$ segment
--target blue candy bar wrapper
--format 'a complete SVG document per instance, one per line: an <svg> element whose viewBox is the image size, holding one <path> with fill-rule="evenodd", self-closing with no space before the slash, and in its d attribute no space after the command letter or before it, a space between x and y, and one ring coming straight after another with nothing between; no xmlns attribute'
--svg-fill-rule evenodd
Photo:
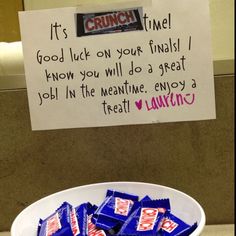
<svg viewBox="0 0 236 236"><path fill-rule="evenodd" d="M160 228L166 212L170 210L170 204L169 199L160 199L162 200L141 201L139 202L139 206L140 207L136 206L137 207L127 220L123 225L118 233L119 236L129 236L140 235L147 236L156 235Z"/></svg>
<svg viewBox="0 0 236 236"><path fill-rule="evenodd" d="M160 230L159 233L160 236L188 236L196 229L197 225L197 223L196 223L191 226L169 212L167 212L165 216Z"/></svg>
<svg viewBox="0 0 236 236"><path fill-rule="evenodd" d="M39 235L43 221L42 219L39 219L38 227L37 232L37 236L39 236Z"/></svg>
<svg viewBox="0 0 236 236"><path fill-rule="evenodd" d="M71 229L70 222L70 213L72 209L72 207L69 203L65 202L64 202L54 213L44 220L40 220L39 224L38 235L39 236L52 236L50 235L57 236L61 236L65 235L70 236L74 236Z"/></svg>
<svg viewBox="0 0 236 236"><path fill-rule="evenodd" d="M111 197L109 196L117 197L125 199L127 199L131 200L135 202L136 201L138 201L139 197L140 196L135 195L122 192L120 192L112 190L107 190L106 197Z"/></svg>
<svg viewBox="0 0 236 236"><path fill-rule="evenodd" d="M194 230L198 227L198 223L196 222L187 230L186 231L183 235L180 236L189 236L193 231L194 233Z"/></svg>
<svg viewBox="0 0 236 236"><path fill-rule="evenodd" d="M87 211L87 215L89 215L94 214L98 207L99 206L94 205L90 205L92 204L88 205Z"/></svg>
<svg viewBox="0 0 236 236"><path fill-rule="evenodd" d="M141 201L135 202L133 206L132 211L134 211L139 208L142 207L144 207L150 204L150 202L152 202L156 204L155 202L156 202L161 206L159 207L160 209L162 205L163 206L162 209L163 207L165 211L168 210L166 211L171 211L170 203L169 199L162 199L152 200L148 200L149 197L145 196L147 197L144 197Z"/></svg>
<svg viewBox="0 0 236 236"><path fill-rule="evenodd" d="M88 234L86 235L91 236L105 236L107 235L104 230L101 229L96 226L92 221L92 218L93 214L92 212L89 216L88 214L87 220L87 224Z"/></svg>
<svg viewBox="0 0 236 236"><path fill-rule="evenodd" d="M70 214L70 223L73 235L76 236L86 236L88 235L87 224L87 215L88 209L92 208L92 205L89 203L84 203L75 208L73 208Z"/></svg>
<svg viewBox="0 0 236 236"><path fill-rule="evenodd" d="M120 222L116 220L110 219L112 218L107 218L107 217L102 215L98 215L94 214L92 217L92 221L97 227L108 231L112 229L117 228L120 224Z"/></svg>
<svg viewBox="0 0 236 236"><path fill-rule="evenodd" d="M148 201L153 200L147 195L140 200L141 202L146 201Z"/></svg>
<svg viewBox="0 0 236 236"><path fill-rule="evenodd" d="M86 227L87 229L86 234L87 232L86 236L106 236L106 234L104 230L97 228L93 222L92 221L92 217L95 212L96 211L98 207L96 205L92 205L91 204L87 205L87 218Z"/></svg>
<svg viewBox="0 0 236 236"><path fill-rule="evenodd" d="M125 222L131 213L134 202L138 201L138 196L116 191L110 190L108 190L105 199L98 209L96 211L92 219L96 226L108 231L116 227L117 227Z"/></svg>

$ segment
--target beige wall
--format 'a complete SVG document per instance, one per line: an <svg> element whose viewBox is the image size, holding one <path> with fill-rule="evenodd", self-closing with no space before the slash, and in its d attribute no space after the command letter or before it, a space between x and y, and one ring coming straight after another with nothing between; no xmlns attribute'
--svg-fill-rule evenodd
<svg viewBox="0 0 236 236"><path fill-rule="evenodd" d="M215 77L217 120L143 125L99 128L94 128L42 131L31 131L26 90L0 92L0 231L8 230L13 220L20 211L33 202L47 195L67 188L90 183L108 181L142 181L170 186L185 192L198 200L205 210L208 224L234 223L234 149L233 145L234 137L234 108L233 97L234 77Z"/></svg>
<svg viewBox="0 0 236 236"><path fill-rule="evenodd" d="M23 9L23 5L21 0L0 0L0 42L9 42L20 41L20 35L18 18L18 14L17 12Z"/></svg>

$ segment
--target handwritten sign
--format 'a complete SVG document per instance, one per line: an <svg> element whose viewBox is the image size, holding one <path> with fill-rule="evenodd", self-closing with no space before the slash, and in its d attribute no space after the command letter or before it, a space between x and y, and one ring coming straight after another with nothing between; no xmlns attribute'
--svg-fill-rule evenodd
<svg viewBox="0 0 236 236"><path fill-rule="evenodd" d="M40 130L64 128L89 127L152 123L211 119L215 119L215 102L209 16L208 1L202 0L153 0L151 6L145 6L142 10L142 18L143 30L127 32L93 35L82 37L77 37L76 15L80 10L75 7L35 11L19 12L28 96L32 128L34 130Z"/></svg>

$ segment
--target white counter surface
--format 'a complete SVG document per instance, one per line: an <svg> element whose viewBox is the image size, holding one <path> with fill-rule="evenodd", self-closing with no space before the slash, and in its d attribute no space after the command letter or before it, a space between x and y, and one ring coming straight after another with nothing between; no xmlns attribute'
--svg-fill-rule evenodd
<svg viewBox="0 0 236 236"><path fill-rule="evenodd" d="M234 224L230 224L228 225L209 225L205 226L203 233L202 232L201 236L233 236L234 234ZM0 236L10 236L10 233L8 232L2 232L1 234L0 232Z"/></svg>

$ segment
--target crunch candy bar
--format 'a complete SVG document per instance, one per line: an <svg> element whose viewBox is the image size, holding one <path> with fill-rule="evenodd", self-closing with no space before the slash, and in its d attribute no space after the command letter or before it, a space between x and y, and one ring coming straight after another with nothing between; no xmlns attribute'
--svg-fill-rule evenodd
<svg viewBox="0 0 236 236"><path fill-rule="evenodd" d="M120 236L125 236L146 235L157 235L157 233L161 227L164 217L165 213L170 210L170 206L169 199L159 199L161 200L141 201L140 202L139 207L137 207L124 224L118 234Z"/></svg>
<svg viewBox="0 0 236 236"><path fill-rule="evenodd" d="M131 213L132 208L134 204L134 203L138 201L138 196L125 193L111 190L108 190L105 199L98 209L96 210L93 218L96 226L108 231L116 227L117 227L125 222Z"/></svg>
<svg viewBox="0 0 236 236"><path fill-rule="evenodd" d="M70 218L70 213L72 209L72 207L69 203L65 202L64 202L54 213L44 220L40 220L38 230L38 236L52 236L50 235L57 236L65 236L63 235L70 236L74 236L72 232L69 220Z"/></svg>
<svg viewBox="0 0 236 236"><path fill-rule="evenodd" d="M76 14L77 22L77 35L78 37L90 35L102 34L109 33L124 32L138 30L143 30L143 27L141 22L140 11L141 10L137 9L122 10L110 12L94 13L89 13L85 14L79 13Z"/></svg>
<svg viewBox="0 0 236 236"><path fill-rule="evenodd" d="M75 208L73 208L70 214L70 223L72 231L74 236L87 236L88 234L88 229L87 225L88 217L88 209L92 207L93 206L89 203L84 203Z"/></svg>
<svg viewBox="0 0 236 236"><path fill-rule="evenodd" d="M197 222L192 225L186 223L171 213L170 203L169 199L156 199L154 200L147 195L139 200L139 196L112 190L107 190L104 201L99 206L93 205L89 202L81 204L75 208L67 202L65 202L52 214L44 220L40 219L38 226L37 236L189 236L198 226Z"/></svg>
<svg viewBox="0 0 236 236"><path fill-rule="evenodd" d="M194 231L197 225L196 223L191 226L187 224L183 221L169 212L167 212L162 224L160 234L162 236L187 236Z"/></svg>

